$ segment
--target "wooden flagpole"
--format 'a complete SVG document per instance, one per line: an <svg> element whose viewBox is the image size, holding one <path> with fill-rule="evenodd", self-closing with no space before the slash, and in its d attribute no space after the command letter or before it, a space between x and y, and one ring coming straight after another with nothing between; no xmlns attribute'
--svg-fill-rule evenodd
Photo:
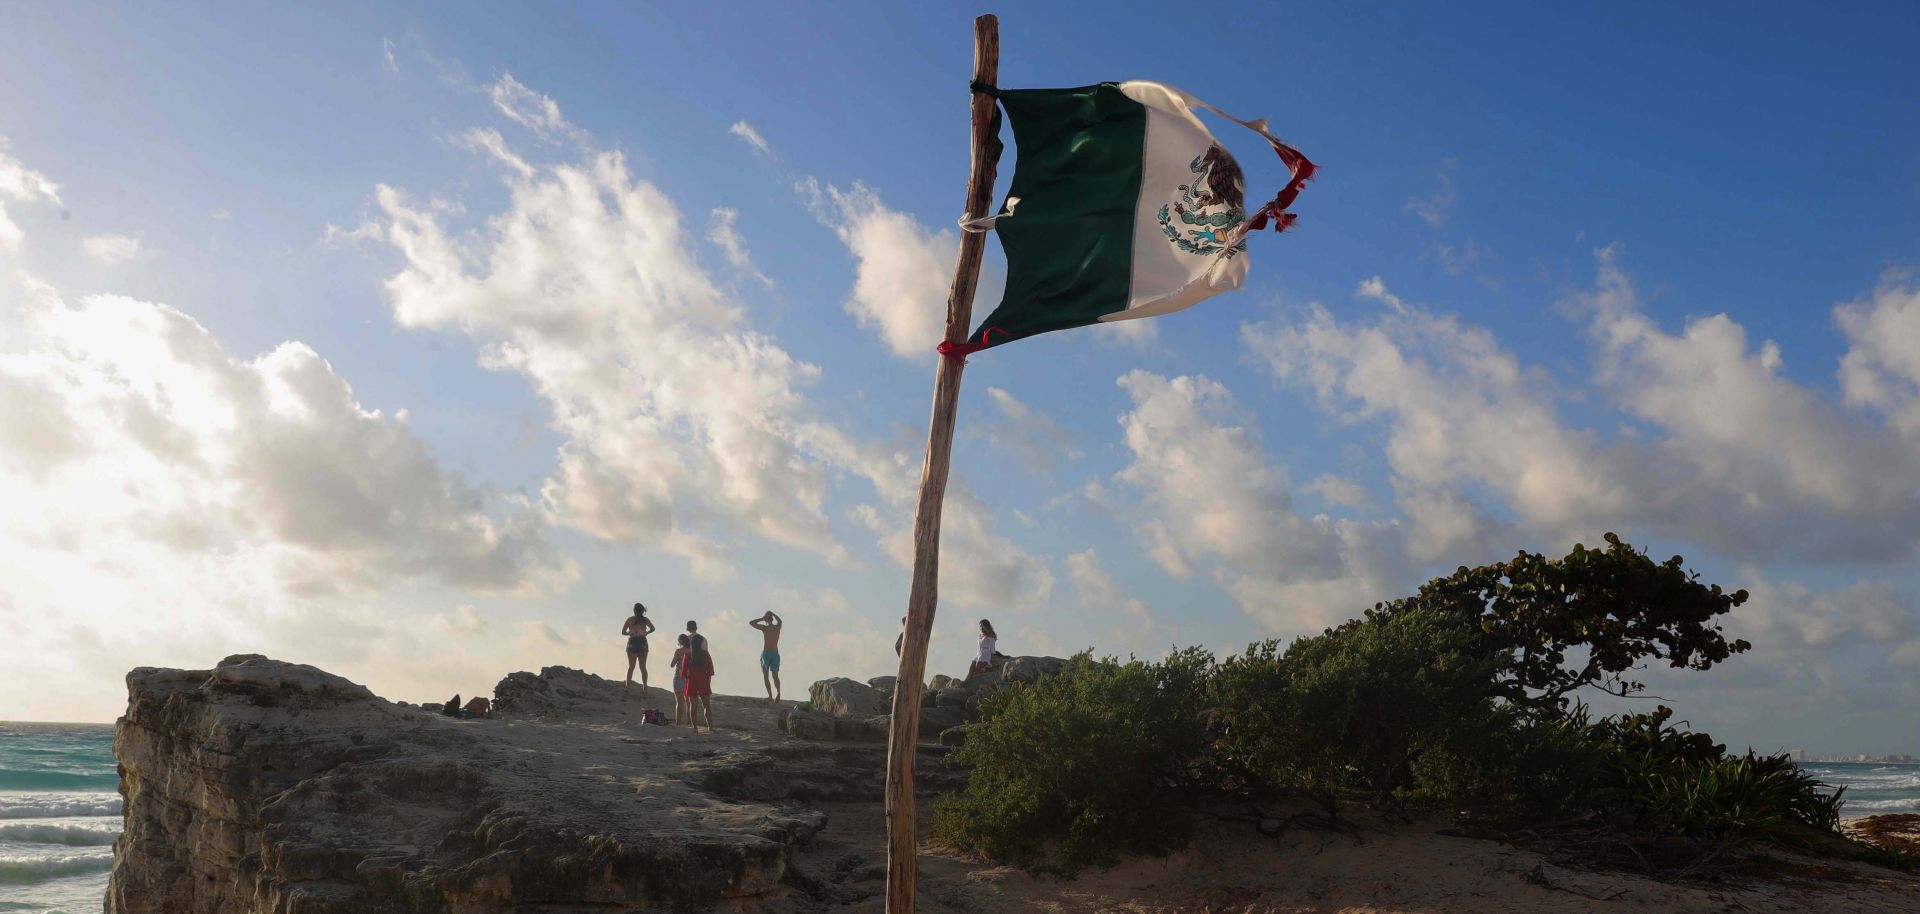
<svg viewBox="0 0 1920 914"><path fill-rule="evenodd" d="M914 772L927 649L936 608L940 523L964 359L943 354L938 363L929 434L913 531L915 552L905 632L893 701L885 798L888 844L887 914L913 914L915 903L917 841ZM975 90L971 102L972 127L971 164L965 212L969 217L986 216L995 179L999 147L994 97ZM948 301L945 340L958 346L969 336L973 300L984 248L985 234L965 231L961 238L957 266ZM988 86L996 85L999 47L997 18L989 13L974 19L974 84Z"/></svg>

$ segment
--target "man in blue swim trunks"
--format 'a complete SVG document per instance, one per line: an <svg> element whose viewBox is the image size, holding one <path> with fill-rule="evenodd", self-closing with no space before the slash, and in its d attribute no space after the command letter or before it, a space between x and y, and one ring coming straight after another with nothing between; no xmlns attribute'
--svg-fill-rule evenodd
<svg viewBox="0 0 1920 914"><path fill-rule="evenodd" d="M767 691L767 703L774 704L780 700L780 658L778 647L783 621L773 611L767 611L763 616L749 622L750 626L761 631L764 641L760 662L763 675L763 685Z"/></svg>

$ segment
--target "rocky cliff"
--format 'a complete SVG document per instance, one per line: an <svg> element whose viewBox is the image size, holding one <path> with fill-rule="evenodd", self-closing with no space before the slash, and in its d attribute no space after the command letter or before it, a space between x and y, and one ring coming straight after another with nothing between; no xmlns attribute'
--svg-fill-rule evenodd
<svg viewBox="0 0 1920 914"><path fill-rule="evenodd" d="M496 691L497 718L464 720L383 700L357 684L312 667L243 654L202 672L141 668L129 674L130 704L115 736L127 819L108 894L110 914L343 914L669 910L782 910L861 895L794 864L795 852L827 825L826 805L879 802L885 745L799 739L783 733L779 719L792 711L741 698L717 697L718 735L640 723L640 707L672 708L671 698L563 668L512 675ZM949 790L961 782L931 744L920 761L922 791ZM872 872L869 859L842 870Z"/></svg>

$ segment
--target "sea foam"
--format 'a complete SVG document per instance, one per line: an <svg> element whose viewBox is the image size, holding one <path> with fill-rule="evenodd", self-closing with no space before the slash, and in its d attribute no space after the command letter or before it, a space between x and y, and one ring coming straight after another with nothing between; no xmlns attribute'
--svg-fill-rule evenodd
<svg viewBox="0 0 1920 914"><path fill-rule="evenodd" d="M123 808L121 797L116 793L95 792L79 793L34 793L19 792L15 793L0 793L0 819L69 818L73 817L119 815Z"/></svg>

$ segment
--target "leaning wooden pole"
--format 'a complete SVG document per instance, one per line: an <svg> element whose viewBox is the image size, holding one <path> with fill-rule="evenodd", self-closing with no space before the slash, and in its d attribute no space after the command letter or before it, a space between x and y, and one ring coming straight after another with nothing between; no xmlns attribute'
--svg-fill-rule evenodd
<svg viewBox="0 0 1920 914"><path fill-rule="evenodd" d="M926 654L936 608L940 526L964 359L942 355L938 362L927 447L913 531L915 558L891 722L885 804L888 838L887 914L913 914L917 871L916 808L914 778ZM971 217L986 216L996 175L998 140L993 98L977 90L972 97L971 167L964 213ZM948 301L945 340L956 345L964 342L969 334L972 306L984 248L983 233L962 233L957 265ZM974 21L974 84L996 85L999 47L997 17L983 14Z"/></svg>

